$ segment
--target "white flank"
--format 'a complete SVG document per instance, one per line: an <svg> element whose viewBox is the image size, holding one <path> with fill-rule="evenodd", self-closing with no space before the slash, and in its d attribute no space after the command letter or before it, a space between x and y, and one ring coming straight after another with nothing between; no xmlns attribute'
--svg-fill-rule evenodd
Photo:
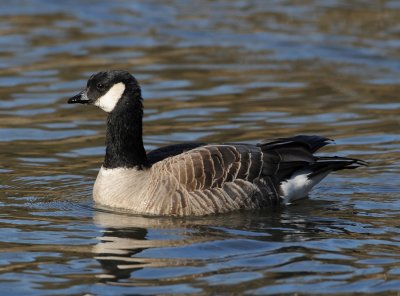
<svg viewBox="0 0 400 296"><path fill-rule="evenodd" d="M284 204L289 204L293 201L306 197L312 188L328 175L330 171L315 176L311 179L308 178L308 175L312 172L308 170L301 170L294 173L291 178L281 183L281 188L283 195L281 196L284 200Z"/></svg>
<svg viewBox="0 0 400 296"><path fill-rule="evenodd" d="M107 112L111 112L121 97L125 90L125 84L121 82L112 86L108 91L108 92L96 100L94 104L95 105Z"/></svg>

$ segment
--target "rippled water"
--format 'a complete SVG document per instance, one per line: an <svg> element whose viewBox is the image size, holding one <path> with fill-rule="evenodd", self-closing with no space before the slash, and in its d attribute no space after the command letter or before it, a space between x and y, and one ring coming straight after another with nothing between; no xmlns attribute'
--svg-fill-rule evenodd
<svg viewBox="0 0 400 296"><path fill-rule="evenodd" d="M0 288L2 295L62 295L174 294L244 293L261 295L291 293L386 293L400 291L400 134L399 63L400 27L400 6L398 1L166 1L20 1L0 1L0 230ZM318 134L337 139L336 144L321 152L361 158L370 162L370 167L333 174L314 190L309 199L276 211L246 212L192 219L152 218L95 210L91 200L91 189L104 152L105 115L96 108L66 105L66 99L84 86L89 75L101 69L128 69L141 83L145 100L145 140L147 149L184 141L236 142L241 141L256 142L260 139L299 134Z"/></svg>

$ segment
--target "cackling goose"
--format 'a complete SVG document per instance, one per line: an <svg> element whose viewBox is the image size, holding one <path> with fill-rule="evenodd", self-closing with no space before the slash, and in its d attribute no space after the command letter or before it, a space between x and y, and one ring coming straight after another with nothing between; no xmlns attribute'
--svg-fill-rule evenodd
<svg viewBox="0 0 400 296"><path fill-rule="evenodd" d="M317 136L300 135L289 138L281 138L271 142L263 141L256 145L248 144L223 144L187 143L163 147L147 153L143 147L142 133L143 101L139 84L131 74L125 71L115 70L93 74L88 81L86 89L68 100L69 104L76 103L95 105L107 112L106 152L103 164L98 174L93 191L94 201L100 205L132 211L142 214L176 216L198 216L232 211L242 209L254 209L270 207L280 204L286 204L306 196L312 188L331 172L343 169L352 169L365 164L362 160L340 157L317 157L312 154L332 140Z"/></svg>

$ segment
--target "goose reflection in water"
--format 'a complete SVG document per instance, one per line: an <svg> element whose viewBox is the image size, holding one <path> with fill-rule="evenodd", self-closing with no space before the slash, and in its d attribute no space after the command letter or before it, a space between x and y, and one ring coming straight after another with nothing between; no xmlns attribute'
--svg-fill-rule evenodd
<svg viewBox="0 0 400 296"><path fill-rule="evenodd" d="M100 276L102 282L122 283L126 285L133 285L144 284L148 282L140 277L136 278L135 272L146 268L181 267L188 268L187 275L193 277L199 277L217 272L219 268L226 270L227 265L234 268L236 261L245 258L258 260L288 254L288 260L295 260L303 255L306 248L314 248L311 242L315 239L322 239L333 232L346 233L346 228L351 222L336 218L321 218L315 215L316 201L314 200L309 203L303 201L302 205L294 206L279 213L271 212L267 219L264 211L259 211L186 219L179 219L167 217L148 217L97 210L94 215L94 222L104 229L98 243L92 248L96 258L106 273ZM159 270L151 275L152 280L158 280L157 273L163 273ZM193 268L205 271L193 275ZM327 207L326 201L316 204L322 207ZM205 265L205 261L212 262L213 268ZM297 247L293 247L293 242L298 242ZM157 248L157 252L151 252L152 248ZM148 284L155 283L151 280Z"/></svg>
<svg viewBox="0 0 400 296"><path fill-rule="evenodd" d="M183 220L167 217L147 217L97 210L94 216L94 222L98 225L104 228L103 236L99 238L99 243L93 247L93 252L97 254L96 258L107 273L101 277L103 281L117 281L121 279L127 279L131 277L133 272L142 268L155 267L178 266L185 262L194 261L186 258L150 258L138 256L138 254L150 248L168 248L179 247L209 241L220 240L225 237L223 231L211 228L213 224L218 225L219 217ZM152 238L147 237L152 232Z"/></svg>

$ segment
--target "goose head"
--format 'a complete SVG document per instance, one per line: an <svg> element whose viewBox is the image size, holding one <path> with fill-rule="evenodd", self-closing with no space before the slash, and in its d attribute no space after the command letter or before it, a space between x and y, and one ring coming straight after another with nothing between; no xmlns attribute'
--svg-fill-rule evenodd
<svg viewBox="0 0 400 296"><path fill-rule="evenodd" d="M111 70L113 71L99 72L90 77L87 83L86 89L82 91L68 100L69 104L79 103L82 104L89 104L94 105L109 113L113 111L120 105L124 105L123 101L128 104L130 100L134 100L136 99L141 100L141 92L137 81L129 72L120 70Z"/></svg>
<svg viewBox="0 0 400 296"><path fill-rule="evenodd" d="M143 145L142 132L143 102L139 85L137 81L129 72L118 70L111 70L113 71L99 72L90 77L84 90L68 100L69 104L77 103L93 105L98 107L107 112L106 145L106 155L102 166L107 169L118 168L137 168L141 169L149 166L145 150Z"/></svg>

